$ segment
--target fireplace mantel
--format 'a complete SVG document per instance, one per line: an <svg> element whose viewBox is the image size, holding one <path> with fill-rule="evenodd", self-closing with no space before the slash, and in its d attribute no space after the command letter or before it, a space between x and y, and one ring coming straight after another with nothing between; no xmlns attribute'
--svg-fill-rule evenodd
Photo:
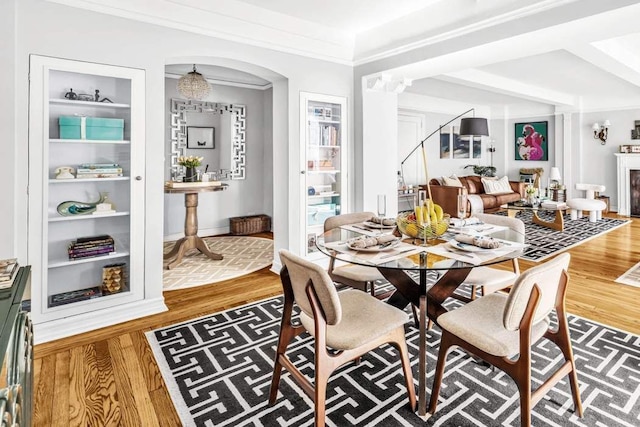
<svg viewBox="0 0 640 427"><path fill-rule="evenodd" d="M614 153L617 158L617 187L618 209L618 214L620 215L629 216L631 212L630 204L630 170L640 170L640 154Z"/></svg>

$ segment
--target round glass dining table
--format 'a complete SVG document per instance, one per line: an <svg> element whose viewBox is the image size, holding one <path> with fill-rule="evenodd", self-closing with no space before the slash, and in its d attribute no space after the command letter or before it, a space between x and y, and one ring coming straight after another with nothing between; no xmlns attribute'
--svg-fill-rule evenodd
<svg viewBox="0 0 640 427"><path fill-rule="evenodd" d="M347 241L365 234L371 235L377 231L370 230L363 233L356 231L358 226L351 225L327 231L316 239L316 246L323 253L337 261L376 268L394 286L395 290L386 302L403 310L409 303L418 308L419 330L418 415L426 417L426 333L427 317L437 324L437 317L447 311L443 304L447 298L452 297L457 288L462 284L473 268L488 266L514 260L523 255L525 236L513 230L495 226L496 231L482 234L500 240L503 244L498 250L469 252L458 249L447 241L454 241L455 234L448 232L439 239L432 241L426 246L419 246L422 241L418 239L406 238L398 245L378 252L352 250L347 245ZM437 272L439 277L433 285L429 287L427 281L427 274L430 270ZM468 302L469 298L456 294L455 298Z"/></svg>

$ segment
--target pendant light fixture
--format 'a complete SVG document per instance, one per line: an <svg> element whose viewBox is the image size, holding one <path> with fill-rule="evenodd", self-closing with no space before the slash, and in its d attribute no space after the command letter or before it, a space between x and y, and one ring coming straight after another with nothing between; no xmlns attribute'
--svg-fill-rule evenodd
<svg viewBox="0 0 640 427"><path fill-rule="evenodd" d="M202 75L196 71L196 65L193 63L193 71L186 74L179 79L177 85L178 92L183 96L189 99L201 100L209 94L210 90L210 85Z"/></svg>

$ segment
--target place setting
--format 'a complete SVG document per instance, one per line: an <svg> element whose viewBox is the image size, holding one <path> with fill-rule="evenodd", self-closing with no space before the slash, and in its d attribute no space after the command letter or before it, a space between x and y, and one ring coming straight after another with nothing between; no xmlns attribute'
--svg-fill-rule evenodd
<svg viewBox="0 0 640 427"><path fill-rule="evenodd" d="M523 243L513 242L487 236L472 235L466 234L456 234L453 239L443 243L429 247L426 252L428 252L477 265L526 247L527 245Z"/></svg>
<svg viewBox="0 0 640 427"><path fill-rule="evenodd" d="M401 238L397 237L392 234L381 234L383 235L371 236L363 235L349 239L344 242L334 242L325 244L325 246L340 253L340 258L343 258L363 260L376 265L418 253L423 252L425 248L402 242Z"/></svg>
<svg viewBox="0 0 640 427"><path fill-rule="evenodd" d="M346 224L341 226L340 228L351 231L370 236L374 236L391 233L396 226L396 218L390 218L386 217L386 195L377 195L377 215L372 216L370 219L358 224Z"/></svg>

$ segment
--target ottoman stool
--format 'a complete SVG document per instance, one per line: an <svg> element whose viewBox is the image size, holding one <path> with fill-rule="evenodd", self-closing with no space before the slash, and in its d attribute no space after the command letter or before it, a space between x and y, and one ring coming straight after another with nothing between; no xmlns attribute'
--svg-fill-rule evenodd
<svg viewBox="0 0 640 427"><path fill-rule="evenodd" d="M575 220L582 217L582 210L589 210L589 222L595 222L602 218L602 212L606 207L606 203L603 201L595 199L583 198L576 198L568 200L567 204L571 209L571 219Z"/></svg>

